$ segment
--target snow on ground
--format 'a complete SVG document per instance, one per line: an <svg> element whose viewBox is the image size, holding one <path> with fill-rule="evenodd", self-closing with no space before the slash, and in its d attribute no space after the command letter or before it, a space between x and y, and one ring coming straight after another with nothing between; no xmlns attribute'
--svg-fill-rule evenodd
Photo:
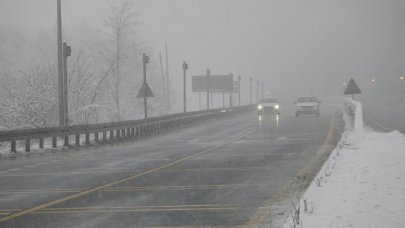
<svg viewBox="0 0 405 228"><path fill-rule="evenodd" d="M372 227L405 227L405 136L397 131L386 133L375 132L363 126L361 103L355 103L355 113L353 129L343 133L341 140L323 167L296 206L292 207L291 214L282 228L299 227L321 228Z"/></svg>

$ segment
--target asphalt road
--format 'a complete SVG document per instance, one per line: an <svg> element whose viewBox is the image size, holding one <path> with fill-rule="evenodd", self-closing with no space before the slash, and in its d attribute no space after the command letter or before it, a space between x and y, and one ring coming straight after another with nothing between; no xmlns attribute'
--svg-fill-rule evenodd
<svg viewBox="0 0 405 228"><path fill-rule="evenodd" d="M277 224L272 214L277 203L283 200L290 200L285 192L297 180L303 182L299 188L290 191L303 190L339 140L342 127L340 118L334 106L323 103L322 117L311 116L296 118L290 108L283 109L280 117L269 115L259 117L253 112L225 119L213 120L140 140L111 146L96 146L84 149L40 154L0 160L0 227L160 227L219 226L232 227L245 225L248 227L260 224ZM282 219L287 216L286 212L281 212L277 214Z"/></svg>

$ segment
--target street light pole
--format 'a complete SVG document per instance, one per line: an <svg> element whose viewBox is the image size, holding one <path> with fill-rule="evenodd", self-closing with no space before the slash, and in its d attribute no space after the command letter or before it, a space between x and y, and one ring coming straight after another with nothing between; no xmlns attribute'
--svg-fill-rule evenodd
<svg viewBox="0 0 405 228"><path fill-rule="evenodd" d="M149 58L144 52L143 54L143 81L145 90L146 91L147 84L146 83L146 64L149 63ZM144 97L144 111L145 119L147 119L147 95L145 91Z"/></svg>
<svg viewBox="0 0 405 228"><path fill-rule="evenodd" d="M207 88L207 110L209 110L209 93L210 95L209 90L209 79L211 72L207 67L206 74L206 82L207 86L206 84Z"/></svg>
<svg viewBox="0 0 405 228"><path fill-rule="evenodd" d="M183 76L184 86L183 84L184 88L184 113L186 113L186 70L188 69L188 65L184 60L183 62L183 66L182 64L183 70Z"/></svg>
<svg viewBox="0 0 405 228"><path fill-rule="evenodd" d="M64 118L63 91L63 66L62 51L63 53L62 46L62 29L61 8L61 0L57 0L57 51L58 71L58 99L59 125L60 127L64 126Z"/></svg>
<svg viewBox="0 0 405 228"><path fill-rule="evenodd" d="M232 95L233 91L233 74L231 73L229 74L232 79L232 88L229 93L229 99L230 97L229 103L229 107L232 108L233 106L232 102L233 103Z"/></svg>
<svg viewBox="0 0 405 228"><path fill-rule="evenodd" d="M63 98L64 118L64 125L66 128L69 124L68 109L68 90L67 63L67 57L71 56L71 46L68 46L66 42L63 42L63 66L64 70L63 79Z"/></svg>
<svg viewBox="0 0 405 228"><path fill-rule="evenodd" d="M68 107L68 90L67 67L67 57L70 56L71 56L71 47L66 44L66 42L63 42L63 50L62 48L63 54L63 98L64 118L64 126L67 127L69 126ZM67 135L65 135L64 140L64 146L68 146L69 144L69 136Z"/></svg>
<svg viewBox="0 0 405 228"><path fill-rule="evenodd" d="M258 79L256 84L257 86L257 96L256 99L257 97L256 101L258 101L256 103L260 102L259 101L259 81Z"/></svg>
<svg viewBox="0 0 405 228"><path fill-rule="evenodd" d="M253 79L250 77L249 81L250 79L250 104L252 104L252 83Z"/></svg>
<svg viewBox="0 0 405 228"><path fill-rule="evenodd" d="M240 99L240 95L241 93L240 88L241 76L238 76L238 106L240 106L241 100Z"/></svg>

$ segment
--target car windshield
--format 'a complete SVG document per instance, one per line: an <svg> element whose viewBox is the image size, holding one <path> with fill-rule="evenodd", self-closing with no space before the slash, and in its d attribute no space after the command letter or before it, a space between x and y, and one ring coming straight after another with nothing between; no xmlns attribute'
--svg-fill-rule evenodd
<svg viewBox="0 0 405 228"><path fill-rule="evenodd" d="M306 102L317 102L317 99L314 97L300 97L299 99L298 97L298 101L299 103Z"/></svg>
<svg viewBox="0 0 405 228"><path fill-rule="evenodd" d="M260 103L277 103L277 99L275 98L261 98L260 101Z"/></svg>

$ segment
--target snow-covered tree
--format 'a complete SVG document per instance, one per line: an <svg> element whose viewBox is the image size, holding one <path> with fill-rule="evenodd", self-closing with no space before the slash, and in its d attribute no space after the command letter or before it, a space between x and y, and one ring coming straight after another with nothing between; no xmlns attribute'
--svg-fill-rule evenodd
<svg viewBox="0 0 405 228"><path fill-rule="evenodd" d="M0 119L1 125L11 129L20 128L35 128L51 126L55 124L56 119L55 110L56 106L55 91L55 81L53 77L55 73L52 66L36 66L27 71L21 71L19 77L7 77L1 85L3 96L0 102Z"/></svg>

